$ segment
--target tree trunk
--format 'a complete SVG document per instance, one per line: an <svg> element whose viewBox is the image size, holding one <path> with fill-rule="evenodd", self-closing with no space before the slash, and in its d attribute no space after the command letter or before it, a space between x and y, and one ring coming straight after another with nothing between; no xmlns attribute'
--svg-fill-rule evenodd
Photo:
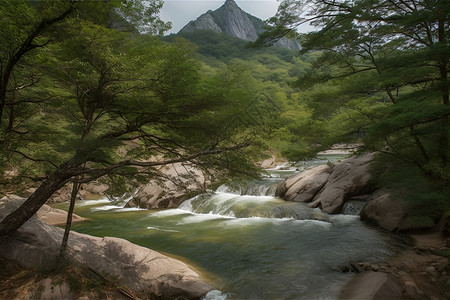
<svg viewBox="0 0 450 300"><path fill-rule="evenodd" d="M70 231L72 220L75 204L76 197L81 186L81 184L80 184L75 181L73 183L70 202L67 218L65 230L64 234L59 255L57 259L57 268L59 268L67 247L68 239Z"/></svg>
<svg viewBox="0 0 450 300"><path fill-rule="evenodd" d="M50 175L28 199L17 209L5 217L0 223L0 236L8 235L16 230L21 226L38 211L53 194L55 192L65 185L71 178L74 174L74 170L75 165L73 161L68 161L57 168L54 173Z"/></svg>
<svg viewBox="0 0 450 300"><path fill-rule="evenodd" d="M448 77L448 73L447 69L449 62L449 56L447 53L443 53L438 60L440 72L441 85L442 93L442 104L447 106L450 105L449 96ZM444 116L441 120L441 128L439 140L439 155L443 165L446 166L448 163L449 139L448 140L449 130L449 116ZM438 31L439 43L443 45L447 44L447 36L446 27L446 15L442 10L438 10Z"/></svg>

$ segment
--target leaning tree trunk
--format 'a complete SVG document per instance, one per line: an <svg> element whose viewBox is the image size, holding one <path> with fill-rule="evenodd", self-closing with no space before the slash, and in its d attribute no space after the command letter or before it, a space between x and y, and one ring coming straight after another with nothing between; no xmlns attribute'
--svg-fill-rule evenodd
<svg viewBox="0 0 450 300"><path fill-rule="evenodd" d="M76 197L81 186L81 183L77 183L75 180L73 183L70 202L65 229L60 251L59 255L57 259L57 268L59 268L64 257L67 246L69 234L70 234L70 229L71 227L73 214L75 205Z"/></svg>
<svg viewBox="0 0 450 300"><path fill-rule="evenodd" d="M8 235L16 230L21 226L38 211L53 194L55 192L65 185L75 174L73 167L75 167L74 161L68 161L57 168L36 190L20 207L5 217L0 223L0 236Z"/></svg>

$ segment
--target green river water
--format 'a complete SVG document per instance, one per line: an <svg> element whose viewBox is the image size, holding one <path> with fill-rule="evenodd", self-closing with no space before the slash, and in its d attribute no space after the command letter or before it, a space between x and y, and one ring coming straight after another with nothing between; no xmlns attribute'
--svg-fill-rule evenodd
<svg viewBox="0 0 450 300"><path fill-rule="evenodd" d="M377 262L396 254L402 245L398 238L385 232L372 228L361 222L357 216L345 215L327 215L316 209L311 209L302 204L287 202L265 194L270 194L270 187L284 171L271 170L271 176L260 182L254 182L239 192L222 187L218 191L189 200L176 209L142 210L123 208L119 205L113 205L106 199L95 201L79 201L74 212L91 220L72 226L75 231L101 237L110 236L124 238L134 243L181 258L201 271L206 281L217 289L206 297L212 299L335 299L343 285L354 274L338 272L337 267L348 265L349 261ZM243 190L249 195L241 195Z"/></svg>

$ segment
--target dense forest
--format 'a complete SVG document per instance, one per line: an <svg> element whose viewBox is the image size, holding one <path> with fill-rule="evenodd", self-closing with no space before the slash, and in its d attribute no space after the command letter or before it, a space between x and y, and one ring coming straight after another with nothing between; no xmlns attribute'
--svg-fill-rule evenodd
<svg viewBox="0 0 450 300"><path fill-rule="evenodd" d="M299 17L305 6L302 1L282 2L277 16L270 20L272 30L266 31L254 45L228 35L205 31L157 37L170 27L157 17L163 2L154 2L147 8L139 1L131 1L124 7L121 1L101 2L73 1L3 1L2 8L1 110L3 186L40 182L41 186L16 218L15 227L32 215L54 191L70 181L81 183L97 179L112 182L110 194L118 194L160 174L153 167L180 161L214 172L215 179L257 175L251 162L272 153L290 160L305 159L337 142L364 140L364 149L386 154L380 157L379 184L414 194L412 198L437 204L439 212L447 209L445 186L449 179L448 113L448 7L439 1L415 5L386 3L372 10L363 0L351 6L318 1L306 19ZM310 21L323 30L300 36L303 48L301 52L276 47L258 48L292 33L297 24ZM123 147L129 149L125 157L118 154ZM2 227L11 221L3 220Z"/></svg>
<svg viewBox="0 0 450 300"><path fill-rule="evenodd" d="M17 212L2 221L1 233L5 234L17 228L32 215L57 190L70 181L80 184L100 178L111 182L111 194L120 193L150 178L158 178L157 166L179 162L196 165L216 178L233 176L254 176L256 168L251 162L257 155L253 148L262 142L255 140L264 124L273 117L272 110L255 91L246 69L236 64L225 65L215 68L208 68L195 58L192 45L181 40L173 43L162 42L152 35L164 32L167 26L156 17L162 3L154 2L146 9L140 1L131 1L125 5L120 1L101 2L81 1L21 1L3 1L2 6L2 36L1 81L2 171L5 175L1 183L26 186L26 182L41 182L39 187ZM260 113L257 122L252 122L251 108L257 108ZM126 155L118 154L126 146Z"/></svg>
<svg viewBox="0 0 450 300"><path fill-rule="evenodd" d="M312 110L315 120L334 119L342 133L363 137L364 149L380 153L380 162L376 172L380 185L389 187L400 197L416 203L420 212L440 215L449 209L448 196L449 168L449 115L450 111L448 74L450 66L449 21L449 5L444 1L343 1L331 2L319 1L283 1L276 16L269 20L271 30L265 32L254 45L259 46L269 45L284 35L299 35L294 28L309 21L320 30L299 36L302 42L302 53L314 53L314 59L293 84L305 93L301 100Z"/></svg>

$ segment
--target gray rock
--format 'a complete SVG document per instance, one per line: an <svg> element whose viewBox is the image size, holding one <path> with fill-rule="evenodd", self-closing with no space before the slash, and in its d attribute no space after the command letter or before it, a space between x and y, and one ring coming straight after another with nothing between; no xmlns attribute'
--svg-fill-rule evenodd
<svg viewBox="0 0 450 300"><path fill-rule="evenodd" d="M336 164L333 169L331 174L322 190L318 194L310 205L310 207L315 207L320 206L322 210L328 213L340 213L346 199L355 196L366 194L373 192L373 188L370 183L371 177L369 170L370 164L374 159L374 153L370 153L364 155L352 157Z"/></svg>
<svg viewBox="0 0 450 300"><path fill-rule="evenodd" d="M177 163L161 167L159 170L164 176L165 180L159 181L151 181L147 184L141 187L137 193L133 197L126 205L126 207L157 208L174 208L179 206L183 201L193 197L205 191L207 187L210 183L205 176L202 171L186 164Z"/></svg>
<svg viewBox="0 0 450 300"><path fill-rule="evenodd" d="M184 27L183 27L182 31L187 32L194 32L198 30L210 30L217 33L221 33L223 32L221 28L214 22L214 19L209 12L202 15L197 19L195 21L191 21Z"/></svg>
<svg viewBox="0 0 450 300"><path fill-rule="evenodd" d="M410 212L412 208L410 204L404 200L397 198L393 199L390 193L384 190L380 190L373 194L373 199L363 208L360 215L362 220L375 224L387 230L394 232L401 232L414 230L429 229L433 228L436 224L434 220L426 216L413 216Z"/></svg>
<svg viewBox="0 0 450 300"><path fill-rule="evenodd" d="M357 273L361 273L365 271L365 268L359 265L359 264L355 262L351 262L349 263L352 269Z"/></svg>
<svg viewBox="0 0 450 300"><path fill-rule="evenodd" d="M63 210L59 209L53 208L47 205L43 205L38 211L36 214L38 218L45 222L46 223L52 225L62 225L66 224L67 218L67 212ZM72 223L75 223L85 221L86 219L75 214L73 214L72 217Z"/></svg>
<svg viewBox="0 0 450 300"><path fill-rule="evenodd" d="M375 272L367 271L357 275L347 282L340 294L339 299L356 299L360 300L363 299L367 300L372 299L402 299L402 289L400 284L394 276L381 272Z"/></svg>
<svg viewBox="0 0 450 300"><path fill-rule="evenodd" d="M173 299L177 298L188 299L198 299L205 295L212 288L203 282L199 275L183 263L149 249L131 243L123 239L108 237L100 238L72 232L69 239L66 257L70 263L82 268L87 266L99 273L104 273L117 278L119 282L137 292L147 293L157 298ZM13 260L25 267L38 268L49 268L54 266L63 235L63 230L45 223L34 216L13 234L3 239L0 245L0 257L6 259ZM17 206L17 204L3 201L0 207L0 219Z"/></svg>
<svg viewBox="0 0 450 300"><path fill-rule="evenodd" d="M326 165L321 165L310 170L300 173L288 178L280 183L277 188L275 195L284 199L288 201L303 202L311 201L318 192L323 186L326 182L329 177L332 170L330 166Z"/></svg>

